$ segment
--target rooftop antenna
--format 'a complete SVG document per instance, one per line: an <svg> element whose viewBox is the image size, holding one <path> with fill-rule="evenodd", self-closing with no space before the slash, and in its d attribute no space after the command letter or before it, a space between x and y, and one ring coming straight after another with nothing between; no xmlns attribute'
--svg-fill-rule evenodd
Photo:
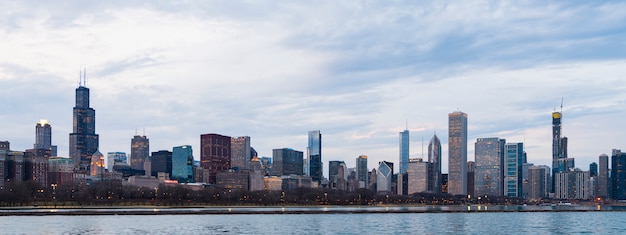
<svg viewBox="0 0 626 235"><path fill-rule="evenodd" d="M79 75L78 86L80 87L81 86L82 74L79 68Z"/></svg>
<svg viewBox="0 0 626 235"><path fill-rule="evenodd" d="M83 84L86 88L87 84L86 86L87 82L86 69L86 65L84 68L84 84Z"/></svg>

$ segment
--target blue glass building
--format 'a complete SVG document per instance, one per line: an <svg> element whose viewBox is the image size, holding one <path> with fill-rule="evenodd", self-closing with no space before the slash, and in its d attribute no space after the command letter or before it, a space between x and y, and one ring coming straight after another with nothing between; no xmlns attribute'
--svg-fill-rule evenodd
<svg viewBox="0 0 626 235"><path fill-rule="evenodd" d="M523 156L524 152L523 147L523 143L506 143L505 146L505 158L504 162L506 167L504 171L504 184L505 196L512 197L522 197L522 174Z"/></svg>
<svg viewBox="0 0 626 235"><path fill-rule="evenodd" d="M409 162L409 130L405 130L399 133L399 149L400 147L399 156L399 161L400 163L399 168L400 174L404 174L407 173L408 166Z"/></svg>
<svg viewBox="0 0 626 235"><path fill-rule="evenodd" d="M323 178L322 169L322 161L321 157L322 149L321 151L322 141L322 136L320 130L310 131L308 134L308 155L309 153L308 159L310 167L310 171L309 172L311 176L313 182L320 184Z"/></svg>
<svg viewBox="0 0 626 235"><path fill-rule="evenodd" d="M181 146L173 147L172 158L172 173L171 178L179 181L179 183L188 183L193 182L194 177L193 174L193 167L194 161L192 147L189 145L185 145Z"/></svg>

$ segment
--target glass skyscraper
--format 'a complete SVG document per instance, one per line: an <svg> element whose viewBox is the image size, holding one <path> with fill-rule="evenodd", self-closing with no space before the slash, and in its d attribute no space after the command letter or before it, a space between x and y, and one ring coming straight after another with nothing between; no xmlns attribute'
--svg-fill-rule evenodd
<svg viewBox="0 0 626 235"><path fill-rule="evenodd" d="M467 195L467 123L468 115L465 113L457 111L449 114L449 132L448 139L449 137L448 145L449 149L448 154L449 154L448 179L448 193L455 195Z"/></svg>
<svg viewBox="0 0 626 235"><path fill-rule="evenodd" d="M76 99L75 106L73 109L73 132L70 133L69 154L72 159L77 171L86 174L90 172L90 166L92 155L98 151L99 145L99 136L95 132L95 110L89 106L90 95L89 94L89 89L85 86L86 78L81 77L81 81L78 88L76 88Z"/></svg>
<svg viewBox="0 0 626 235"><path fill-rule="evenodd" d="M512 197L522 197L522 174L523 154L524 152L523 147L523 143L506 143L505 146L505 158L504 162L505 166L504 175L504 184L505 196Z"/></svg>
<svg viewBox="0 0 626 235"><path fill-rule="evenodd" d="M505 140L497 138L478 138L475 144L475 196L482 196L486 195L497 196L503 196L503 178L504 148Z"/></svg>
<svg viewBox="0 0 626 235"><path fill-rule="evenodd" d="M626 200L626 153L622 153L620 149L613 149L611 159L611 173L610 177L611 181L611 195L612 199L619 200Z"/></svg>
<svg viewBox="0 0 626 235"><path fill-rule="evenodd" d="M403 131L398 134L400 135L399 142L399 155L400 169L400 174L404 174L407 172L409 160L409 133L408 129Z"/></svg>
<svg viewBox="0 0 626 235"><path fill-rule="evenodd" d="M430 141L428 147L428 161L430 164L428 186L428 191L438 193L442 193L441 166L441 156L442 150L441 143L439 139L436 134L435 134Z"/></svg>
<svg viewBox="0 0 626 235"><path fill-rule="evenodd" d="M299 175L303 175L303 152L295 150L288 148L283 148L281 149L273 149L273 153L272 160L273 161L272 166L271 175L275 176L292 175L290 174Z"/></svg>
<svg viewBox="0 0 626 235"><path fill-rule="evenodd" d="M308 159L310 167L310 172L309 172L313 182L320 184L323 178L322 167L322 136L320 130L310 131L308 134L308 155L309 153Z"/></svg>
<svg viewBox="0 0 626 235"><path fill-rule="evenodd" d="M185 145L181 146L173 147L172 158L172 173L171 178L179 181L179 183L188 183L193 182L193 165L194 161L192 147L189 145Z"/></svg>
<svg viewBox="0 0 626 235"><path fill-rule="evenodd" d="M360 155L356 160L356 176L358 183L358 188L368 188L369 183L368 170L367 161L368 157L365 155Z"/></svg>
<svg viewBox="0 0 626 235"><path fill-rule="evenodd" d="M391 192L392 186L391 188L393 173L393 163L385 161L381 161L378 168L376 178L377 188L376 192L393 193Z"/></svg>

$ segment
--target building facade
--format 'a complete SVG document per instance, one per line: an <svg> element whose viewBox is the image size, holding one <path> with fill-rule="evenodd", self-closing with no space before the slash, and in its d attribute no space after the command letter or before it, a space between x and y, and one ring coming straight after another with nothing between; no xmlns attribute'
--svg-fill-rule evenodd
<svg viewBox="0 0 626 235"><path fill-rule="evenodd" d="M393 171L393 163L385 161L380 161L379 164L378 170L376 172L376 179L377 189L376 191L383 194L392 192L392 178L394 174Z"/></svg>
<svg viewBox="0 0 626 235"><path fill-rule="evenodd" d="M505 155L504 162L505 166L504 173L504 195L510 197L522 197L522 173L523 155L524 151L523 147L523 143L506 143L504 149Z"/></svg>
<svg viewBox="0 0 626 235"><path fill-rule="evenodd" d="M407 191L408 195L416 193L424 192L428 191L429 179L429 169L432 167L428 167L433 163L424 162L422 158L414 158L409 160L409 162L406 176L408 180L408 189Z"/></svg>
<svg viewBox="0 0 626 235"><path fill-rule="evenodd" d="M176 180L180 183L189 183L194 182L194 175L193 166L194 162L192 146L188 145L184 145L182 146L178 146L173 148L172 155L172 173L170 178Z"/></svg>
<svg viewBox="0 0 626 235"><path fill-rule="evenodd" d="M608 159L609 159L608 155L604 154L603 154L599 156L598 173L597 179L595 183L596 187L595 186L596 190L595 195L598 197L608 198L609 194L609 163Z"/></svg>
<svg viewBox="0 0 626 235"><path fill-rule="evenodd" d="M271 175L273 176L294 175L303 175L303 152L295 150L288 148L284 148L280 149L273 149L273 163Z"/></svg>
<svg viewBox="0 0 626 235"><path fill-rule="evenodd" d="M503 191L504 159L504 150L505 140L498 138L478 138L475 144L475 195L480 196L484 195L499 196L504 195Z"/></svg>
<svg viewBox="0 0 626 235"><path fill-rule="evenodd" d="M251 141L249 136L243 136L239 137L233 137L231 140L231 168L238 168L243 170L247 170L251 167L249 167L251 156L251 146L250 148Z"/></svg>
<svg viewBox="0 0 626 235"><path fill-rule="evenodd" d="M171 152L167 150L161 150L156 152L152 152L151 157L151 176L157 177L159 172L166 173L170 176L172 175L172 152Z"/></svg>
<svg viewBox="0 0 626 235"><path fill-rule="evenodd" d="M310 174L313 182L320 184L323 178L322 153L322 136L320 130L310 131L308 134L308 152L309 156L307 157L309 162L310 168Z"/></svg>
<svg viewBox="0 0 626 235"><path fill-rule="evenodd" d="M135 135L131 141L131 162L130 164L133 169L140 170L144 170L144 164L150 153L149 150L149 139L145 135L143 136Z"/></svg>
<svg viewBox="0 0 626 235"><path fill-rule="evenodd" d="M360 156L356 158L356 179L358 186L357 188L368 188L369 183L368 170L367 159L369 158L365 155L360 155Z"/></svg>
<svg viewBox="0 0 626 235"><path fill-rule="evenodd" d="M230 161L231 157L231 137L217 134L202 134L201 137L201 154L200 163L202 168L209 170L209 183L214 184L216 183L216 174L219 172L223 172L229 170L231 167Z"/></svg>
<svg viewBox="0 0 626 235"><path fill-rule="evenodd" d="M442 185L441 174L441 164L442 150L441 143L439 139L436 134L431 138L428 147L428 160L431 164L430 165L431 169L429 169L428 191L438 193L442 192L441 185Z"/></svg>
<svg viewBox="0 0 626 235"><path fill-rule="evenodd" d="M404 175L407 171L409 162L409 130L405 130L399 133L399 173Z"/></svg>
<svg viewBox="0 0 626 235"><path fill-rule="evenodd" d="M449 154L448 181L448 193L455 195L467 195L467 125L468 115L465 113L457 111L449 114L449 138L448 145L449 149L448 154Z"/></svg>
<svg viewBox="0 0 626 235"><path fill-rule="evenodd" d="M622 153L620 149L613 149L611 159L611 176L610 174L611 182L611 190L610 194L612 199L619 200L626 200L626 153Z"/></svg>
<svg viewBox="0 0 626 235"><path fill-rule="evenodd" d="M90 91L85 85L86 82L81 79L82 82L79 82L79 86L76 90L76 99L75 106L73 109L73 131L69 136L70 140L69 147L69 154L75 165L75 170L82 173L90 173L91 156L99 149L99 136L95 131L95 110L90 107Z"/></svg>

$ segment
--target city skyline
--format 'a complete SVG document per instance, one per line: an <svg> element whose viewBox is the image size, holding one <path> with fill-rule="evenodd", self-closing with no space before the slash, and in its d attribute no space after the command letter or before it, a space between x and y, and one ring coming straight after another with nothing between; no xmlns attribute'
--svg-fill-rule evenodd
<svg viewBox="0 0 626 235"><path fill-rule="evenodd" d="M272 150L285 147L306 151L308 130L324 131L323 162L344 161L351 168L359 155L368 155L368 169L376 168L379 161L396 161L398 154L398 133L405 129L405 120L412 136L410 158L421 157L420 139L429 139L436 131L442 142L442 170L446 174L448 163L447 114L459 109L470 115L467 160L474 160L473 142L478 138L498 137L513 142L523 142L530 163L552 166L551 112L557 111L563 96L562 136L568 137L568 157L576 159L576 166L584 169L601 154L610 154L612 149L622 149L625 142L618 129L626 123L621 117L625 114L626 87L621 76L626 70L623 32L626 13L618 11L626 6L620 2L587 3L567 2L546 7L540 2L493 4L451 3L445 6L435 2L413 5L363 4L352 2L281 6L261 2L249 5L192 2L181 6L115 2L90 5L56 4L0 3L7 11L0 16L0 48L7 56L0 57L0 78L7 89L2 94L0 122L5 123L0 140L10 141L14 150L30 149L35 142L33 126L39 119L48 119L52 128L52 145L57 145L59 156L69 157L68 134L72 132L72 109L79 70L86 66L92 108L98 111L96 129L100 139L99 152L131 152L129 142L138 129L145 129L151 152L183 145L193 145L195 159L200 160L200 134L218 133L228 136L250 136L259 156L272 156Z"/></svg>

